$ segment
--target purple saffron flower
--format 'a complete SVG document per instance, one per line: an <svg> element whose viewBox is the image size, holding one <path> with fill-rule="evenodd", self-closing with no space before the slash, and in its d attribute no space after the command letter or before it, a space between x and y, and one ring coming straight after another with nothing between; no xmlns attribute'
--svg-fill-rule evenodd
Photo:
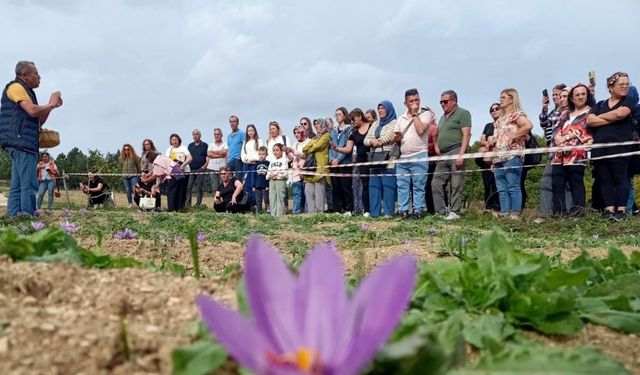
<svg viewBox="0 0 640 375"><path fill-rule="evenodd" d="M352 297L348 298L343 265L333 243L318 245L307 257L300 268L298 276L294 275L283 261L281 255L255 234L249 239L245 259L245 277L248 301L252 311L252 318L246 318L238 312L226 308L204 295L198 296L196 300L205 324L238 362L256 373L289 374L313 373L357 375L384 344L401 318L408 303L415 282L416 262L412 256L404 255L391 260L364 279Z"/></svg>
<svg viewBox="0 0 640 375"><path fill-rule="evenodd" d="M437 228L433 227L431 227L427 229L428 234L432 235L437 233L438 232Z"/></svg>
<svg viewBox="0 0 640 375"><path fill-rule="evenodd" d="M182 236L178 235L175 235L174 240L176 242L182 242Z"/></svg>
<svg viewBox="0 0 640 375"><path fill-rule="evenodd" d="M121 240L135 239L138 237L137 233L127 228L126 228L122 231L118 232L114 234L114 238Z"/></svg>
<svg viewBox="0 0 640 375"><path fill-rule="evenodd" d="M198 232L196 236L196 240L199 242L203 242L207 240L207 238L206 234L202 232Z"/></svg>
<svg viewBox="0 0 640 375"><path fill-rule="evenodd" d="M37 221L35 222L31 222L31 224L32 228L36 231L39 231L45 228L45 224L41 222Z"/></svg>
<svg viewBox="0 0 640 375"><path fill-rule="evenodd" d="M38 217L42 214L42 211L40 209L36 209L33 213L33 216Z"/></svg>
<svg viewBox="0 0 640 375"><path fill-rule="evenodd" d="M76 225L65 220L60 223L60 227L66 232L70 234L74 234L78 231L78 227Z"/></svg>
<svg viewBox="0 0 640 375"><path fill-rule="evenodd" d="M362 232L368 232L369 230L369 225L366 223L362 223L360 226Z"/></svg>
<svg viewBox="0 0 640 375"><path fill-rule="evenodd" d="M72 211L66 208L63 208L63 214L67 217L71 217L73 215Z"/></svg>

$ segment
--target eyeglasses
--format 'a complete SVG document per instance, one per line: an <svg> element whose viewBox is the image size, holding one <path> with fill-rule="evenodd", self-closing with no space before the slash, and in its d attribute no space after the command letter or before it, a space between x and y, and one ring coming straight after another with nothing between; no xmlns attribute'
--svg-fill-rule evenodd
<svg viewBox="0 0 640 375"><path fill-rule="evenodd" d="M308 126L310 124L307 122L301 122L300 125L304 126Z"/></svg>
<svg viewBox="0 0 640 375"><path fill-rule="evenodd" d="M494 107L490 109L491 114L492 112L496 112L500 110L500 108L498 107Z"/></svg>
<svg viewBox="0 0 640 375"><path fill-rule="evenodd" d="M453 101L453 99L448 99L446 100L442 100L438 103L440 103L440 105L445 105L451 101Z"/></svg>

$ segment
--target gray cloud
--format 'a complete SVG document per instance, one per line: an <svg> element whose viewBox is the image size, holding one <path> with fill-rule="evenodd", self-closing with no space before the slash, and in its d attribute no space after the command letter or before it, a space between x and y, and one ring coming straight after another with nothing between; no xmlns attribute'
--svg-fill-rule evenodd
<svg viewBox="0 0 640 375"><path fill-rule="evenodd" d="M44 80L37 92L43 102L52 90L61 90L66 104L51 115L48 126L61 131L63 144L52 151L65 152L74 147L116 151L125 141L137 145L148 136L164 149L170 132L182 133L187 140L191 129L201 128L207 141L214 127L228 128L228 115L238 114L243 124L253 122L264 135L269 120L278 120L289 134L301 116L317 117L332 114L337 106L372 108L382 99L392 100L398 112L402 111L404 89L418 87L424 103L441 112L437 104L440 92L453 88L459 93L461 106L471 110L474 120L473 139L477 138L489 118L487 109L505 86L519 89L525 109L534 121L539 111L540 91L562 81L571 84L586 80L589 69L598 71L598 97L605 97L604 78L613 71L624 70L636 78L638 55L634 43L640 30L638 24L624 19L639 12L640 4L632 0L619 0L614 7L603 2L570 0L558 3L550 0L515 3L503 0L449 2L408 0L391 3L379 0L350 2L241 1L149 1L119 0L107 2L12 0L0 4L3 21L4 30L21 30L19 37L1 38L0 75L9 82L16 61L23 59L35 60Z"/></svg>

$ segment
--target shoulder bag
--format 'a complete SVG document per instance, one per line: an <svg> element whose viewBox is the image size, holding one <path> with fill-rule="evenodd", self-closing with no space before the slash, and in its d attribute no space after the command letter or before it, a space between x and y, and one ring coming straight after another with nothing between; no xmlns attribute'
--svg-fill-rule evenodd
<svg viewBox="0 0 640 375"><path fill-rule="evenodd" d="M400 158L401 152L401 142L397 142L395 143L394 143L389 152L389 158L392 159L396 159ZM405 128L402 133L403 137L404 136L414 121L414 120L413 116L411 120L409 123Z"/></svg>

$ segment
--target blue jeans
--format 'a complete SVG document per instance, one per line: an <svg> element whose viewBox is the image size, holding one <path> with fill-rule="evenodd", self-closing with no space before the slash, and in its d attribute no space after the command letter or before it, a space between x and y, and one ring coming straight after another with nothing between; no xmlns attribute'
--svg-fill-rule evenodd
<svg viewBox="0 0 640 375"><path fill-rule="evenodd" d="M384 201L384 216L391 216L394 214L395 208L397 185L396 176L374 176L377 174L395 174L396 172L395 168L370 168L369 187L369 191L370 213L371 217L376 217L380 216L382 208L381 202Z"/></svg>
<svg viewBox="0 0 640 375"><path fill-rule="evenodd" d="M304 190L304 182L300 181L292 183L293 199L293 214L298 214L302 213L307 212L306 207L306 202Z"/></svg>
<svg viewBox="0 0 640 375"><path fill-rule="evenodd" d="M235 172L235 178L240 181L243 181L244 177L245 174L243 173L244 169L244 164L241 159L230 159L232 160L228 160L228 167L230 171Z"/></svg>
<svg viewBox="0 0 640 375"><path fill-rule="evenodd" d="M123 183L126 191L127 199L128 203L131 204L133 203L133 198L132 193L134 186L138 184L139 178L138 176L133 176L129 177L123 177Z"/></svg>
<svg viewBox="0 0 640 375"><path fill-rule="evenodd" d="M398 201L399 209L401 213L408 213L410 204L410 188L412 182L413 184L413 213L418 214L422 213L425 201L425 190L428 168L428 161L421 161L400 163L396 164ZM427 152L421 152L408 159L399 159L401 160L422 159L427 157ZM404 176L401 174L412 174L409 176Z"/></svg>
<svg viewBox="0 0 640 375"><path fill-rule="evenodd" d="M48 193L48 203L47 207L50 211L52 208L54 196L54 191L56 184L55 180L49 179L51 180L44 180L40 181L39 185L37 201L37 209L41 209L45 193Z"/></svg>
<svg viewBox="0 0 640 375"><path fill-rule="evenodd" d="M515 214L520 214L522 205L522 194L520 182L522 171L523 161L521 157L515 157L504 162L499 162L494 164L496 185L500 199L501 213L506 214L512 213ZM510 167L512 168L502 169L504 167Z"/></svg>
<svg viewBox="0 0 640 375"><path fill-rule="evenodd" d="M11 182L7 206L7 212L8 216L15 216L20 213L30 215L36 210L36 199L35 195L38 188L38 184L36 170L38 159L37 153L31 153L13 148L7 148L12 162Z"/></svg>
<svg viewBox="0 0 640 375"><path fill-rule="evenodd" d="M629 179L629 195L626 206L626 213L628 216L632 215L633 207L634 202L635 204L635 196L634 179L633 177Z"/></svg>

